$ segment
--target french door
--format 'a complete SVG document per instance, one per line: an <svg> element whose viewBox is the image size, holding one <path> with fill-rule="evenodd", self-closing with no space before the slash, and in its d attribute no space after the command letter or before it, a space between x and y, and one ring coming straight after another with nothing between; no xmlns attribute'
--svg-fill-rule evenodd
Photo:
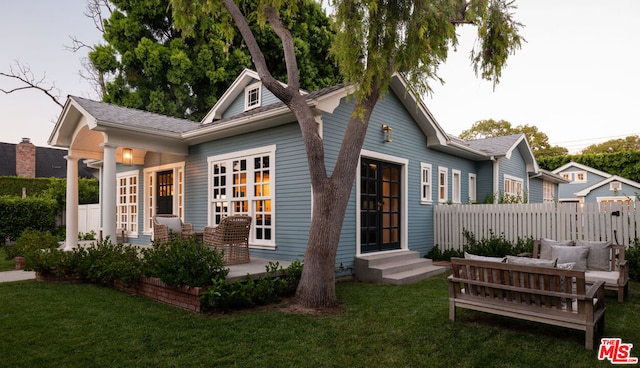
<svg viewBox="0 0 640 368"><path fill-rule="evenodd" d="M401 199L401 166L377 160L361 158L360 195L360 226L361 236L360 241L361 253L368 253L387 250L400 249Z"/></svg>

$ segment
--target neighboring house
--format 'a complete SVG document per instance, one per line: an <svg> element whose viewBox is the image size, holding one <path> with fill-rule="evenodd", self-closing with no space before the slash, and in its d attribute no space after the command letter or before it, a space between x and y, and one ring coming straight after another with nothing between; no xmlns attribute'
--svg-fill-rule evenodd
<svg viewBox="0 0 640 368"><path fill-rule="evenodd" d="M29 138L23 138L21 142L17 144L7 143L0 142L0 176L15 176L33 178L66 178L67 174L66 161L65 157L69 151L63 149L44 147L37 147L31 142ZM84 162L80 162L78 168L78 177L94 178L97 170L89 168Z"/></svg>
<svg viewBox="0 0 640 368"><path fill-rule="evenodd" d="M640 193L640 183L615 175L610 174L576 162L570 162L552 171L560 175L568 181L568 183L559 185L559 202L577 202L581 203L590 202L624 202L635 201L638 193Z"/></svg>
<svg viewBox="0 0 640 368"><path fill-rule="evenodd" d="M250 240L252 256L280 260L292 260L304 256L311 219L312 194L305 150L299 127L291 111L262 85L256 72L245 69L201 122L189 121L70 96L48 141L51 145L69 148L69 163L74 165L81 159L88 159L101 168L102 233L115 238L115 228L125 228L130 243L147 244L151 242L154 215L167 213L179 215L198 230L218 224L223 215L247 214L253 217ZM423 255L433 247L433 206L441 204L467 203L504 193L532 201L550 200L556 196L559 176L540 170L524 135L519 135L466 142L446 134L422 102L399 76L394 76L388 93L377 105L371 117L343 226L335 266L353 267L355 258L370 253L412 249ZM323 138L328 171L333 168L354 103L342 85L305 94L306 100L316 115L319 133ZM67 217L67 246L75 246L76 219ZM69 187L67 203L77 201L73 194L78 188Z"/></svg>

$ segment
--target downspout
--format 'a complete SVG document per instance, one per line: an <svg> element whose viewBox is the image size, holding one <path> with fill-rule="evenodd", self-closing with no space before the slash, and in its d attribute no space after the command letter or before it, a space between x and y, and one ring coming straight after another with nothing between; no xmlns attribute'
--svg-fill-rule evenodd
<svg viewBox="0 0 640 368"><path fill-rule="evenodd" d="M494 204L498 204L499 188L499 163L495 156L491 156L490 158L493 163L493 176L494 200Z"/></svg>

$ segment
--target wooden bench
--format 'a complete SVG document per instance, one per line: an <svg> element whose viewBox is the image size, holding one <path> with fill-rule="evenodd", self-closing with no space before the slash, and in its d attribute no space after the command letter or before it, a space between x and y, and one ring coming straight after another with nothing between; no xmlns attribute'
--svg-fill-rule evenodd
<svg viewBox="0 0 640 368"><path fill-rule="evenodd" d="M455 321L457 308L462 308L585 331L585 349L593 350L595 337L603 335L605 318L604 293L604 282L600 281L592 285L586 285L584 272L546 267L529 266L456 258L451 258L453 274L449 276L449 319Z"/></svg>
<svg viewBox="0 0 640 368"><path fill-rule="evenodd" d="M624 302L624 298L628 294L629 272L628 262L625 258L625 245L610 245L609 262L609 270L605 271L591 270L587 269L585 273L586 281L592 283L596 281L605 281L605 290L614 290L617 294L618 302ZM536 240L534 243L532 258L539 258L541 240Z"/></svg>

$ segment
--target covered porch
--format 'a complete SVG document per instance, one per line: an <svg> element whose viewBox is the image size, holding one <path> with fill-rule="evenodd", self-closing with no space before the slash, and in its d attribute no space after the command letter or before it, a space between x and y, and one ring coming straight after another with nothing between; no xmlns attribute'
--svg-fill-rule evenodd
<svg viewBox="0 0 640 368"><path fill-rule="evenodd" d="M67 162L66 213L66 235L64 247L68 251L78 243L78 160L83 160L93 167L99 169L101 218L100 229L103 236L116 240L118 223L123 223L128 235L133 235L137 238L150 233L151 224L144 224L144 219L155 214L157 197L150 197L152 202L146 202L140 192L145 188L137 184L143 169L148 166L148 157L172 157L173 161L184 160L188 153L188 144L181 139L181 132L199 127L199 123L102 103L73 96L69 96L48 142L52 146L68 149ZM132 183L119 183L118 172L135 169L131 179ZM181 208L170 208L170 210L183 217ZM162 166L161 159L157 167ZM127 206L122 206L123 200Z"/></svg>

